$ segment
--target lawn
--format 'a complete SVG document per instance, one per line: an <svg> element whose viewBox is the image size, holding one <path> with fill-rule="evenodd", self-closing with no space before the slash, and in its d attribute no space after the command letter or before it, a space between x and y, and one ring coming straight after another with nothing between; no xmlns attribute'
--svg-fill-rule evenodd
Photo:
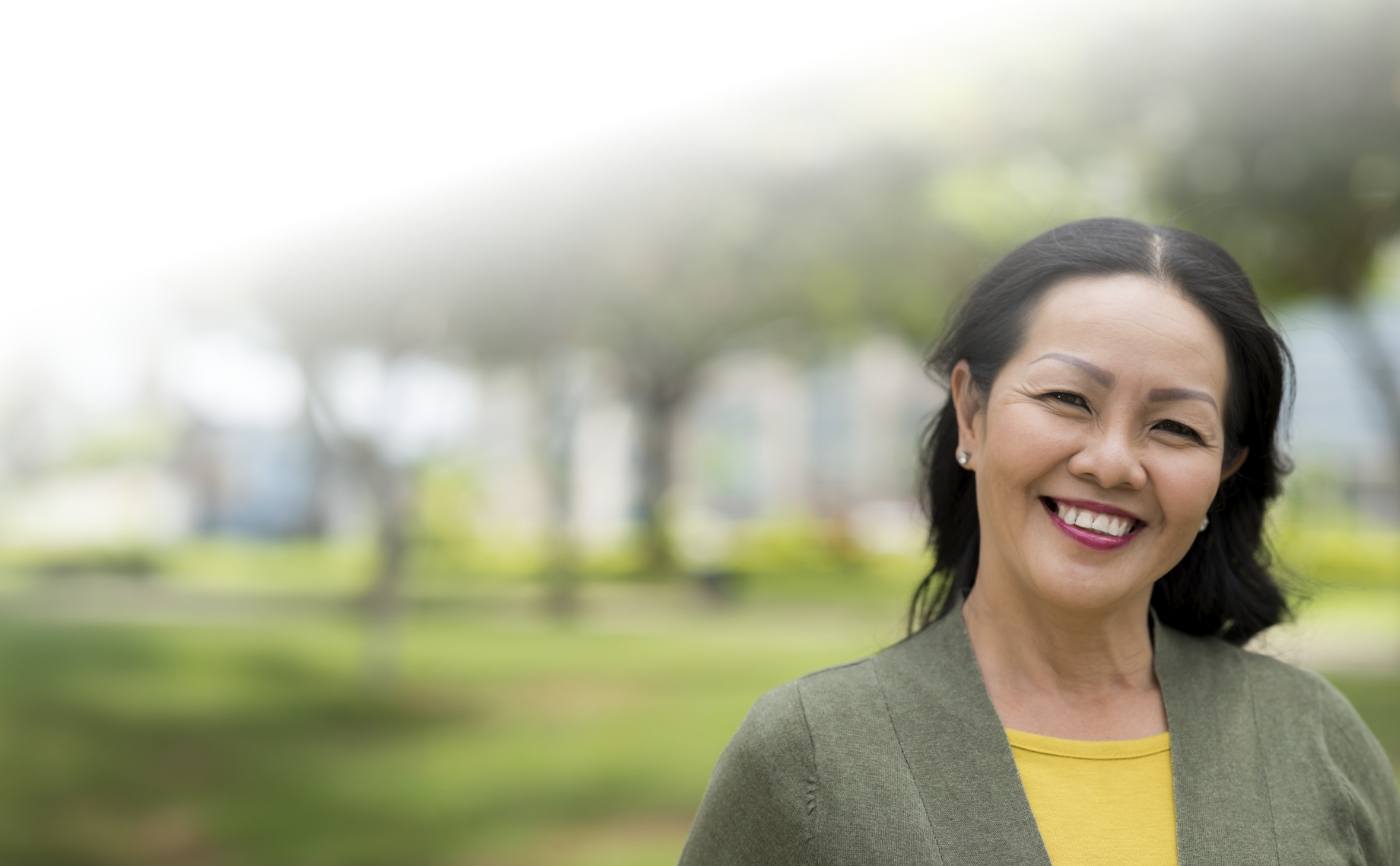
<svg viewBox="0 0 1400 866"><path fill-rule="evenodd" d="M772 685L817 668L867 654L898 636L898 611L855 605L754 604L724 613L689 604L610 606L566 627L526 617L417 616L404 631L402 677L393 688L368 688L361 672L361 633L354 623L330 617L214 625L4 623L0 631L0 822L0 863L102 866L289 866L569 864L673 864L715 758L755 697ZM1335 678L1392 752L1400 758L1400 676L1356 675Z"/></svg>

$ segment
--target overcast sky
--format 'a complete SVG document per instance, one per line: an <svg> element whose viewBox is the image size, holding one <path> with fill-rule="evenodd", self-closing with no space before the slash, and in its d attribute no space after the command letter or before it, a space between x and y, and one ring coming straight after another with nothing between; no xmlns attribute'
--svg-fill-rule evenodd
<svg viewBox="0 0 1400 866"><path fill-rule="evenodd" d="M156 325L155 313L171 293L238 284L240 265L268 242L375 208L608 141L800 78L814 70L867 62L932 26L932 17L911 3L897 15L828 16L800 2L675 4L629 2L448 4L311 2L8 3L0 27L0 104L6 127L0 171L0 280L6 303L0 319L0 379L17 369L17 357L38 355L69 368L109 367L97 379L109 378L116 345Z"/></svg>
<svg viewBox="0 0 1400 866"><path fill-rule="evenodd" d="M454 4L314 2L58 2L7 4L0 22L0 107L6 127L0 164L0 286L6 302L0 320L0 390L28 356L62 368L70 387L120 397L122 372L136 342L159 330L172 293L238 289L245 265L268 243L401 201L413 200L614 143L821 76L869 73L958 33L1008 26L998 16L1034 23L1018 0L994 4L846 3L841 14L807 2L530 2Z"/></svg>

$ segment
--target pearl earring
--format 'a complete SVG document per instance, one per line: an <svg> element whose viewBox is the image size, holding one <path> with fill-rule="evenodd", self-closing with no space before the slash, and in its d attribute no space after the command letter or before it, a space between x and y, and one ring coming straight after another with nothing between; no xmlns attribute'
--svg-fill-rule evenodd
<svg viewBox="0 0 1400 866"><path fill-rule="evenodd" d="M1205 516L1199 528L1198 532L1203 532L1207 527L1209 523L1209 516Z"/></svg>
<svg viewBox="0 0 1400 866"><path fill-rule="evenodd" d="M962 466L966 466L970 458L969 452L962 450L958 450L955 455L957 462Z"/></svg>

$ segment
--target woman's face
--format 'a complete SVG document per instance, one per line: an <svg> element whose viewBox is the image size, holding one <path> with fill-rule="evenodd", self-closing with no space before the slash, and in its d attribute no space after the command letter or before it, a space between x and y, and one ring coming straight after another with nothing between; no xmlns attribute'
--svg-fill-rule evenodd
<svg viewBox="0 0 1400 866"><path fill-rule="evenodd" d="M1228 381L1226 349L1214 324L1176 289L1138 275L1072 277L1047 290L1034 309L1022 344L981 399L973 392L965 362L955 368L951 383L959 418L960 448L971 453L967 468L975 472L981 536L978 582L992 580L1061 608L1102 610L1148 599L1152 585L1187 553L1224 476L1238 466L1222 468L1225 441L1222 420Z"/></svg>

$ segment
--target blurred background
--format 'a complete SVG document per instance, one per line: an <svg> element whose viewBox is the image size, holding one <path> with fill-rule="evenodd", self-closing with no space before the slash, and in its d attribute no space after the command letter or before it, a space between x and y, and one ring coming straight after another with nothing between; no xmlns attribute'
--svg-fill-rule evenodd
<svg viewBox="0 0 1400 866"><path fill-rule="evenodd" d="M0 862L22 864L453 864L672 864L715 760L756 696L791 677L874 652L903 635L909 597L927 567L916 489L918 433L944 396L920 365L952 302L979 272L1021 240L1070 219L1107 213L1190 228L1219 241L1244 263L1295 352L1297 397L1287 436L1296 467L1269 531L1301 614L1257 646L1328 675L1400 762L1400 8L1388 1L864 4L838 11L798 2L677 4L603 1L588 4L52 3L6 9L0 29L0 104L7 124L0 187Z"/></svg>

